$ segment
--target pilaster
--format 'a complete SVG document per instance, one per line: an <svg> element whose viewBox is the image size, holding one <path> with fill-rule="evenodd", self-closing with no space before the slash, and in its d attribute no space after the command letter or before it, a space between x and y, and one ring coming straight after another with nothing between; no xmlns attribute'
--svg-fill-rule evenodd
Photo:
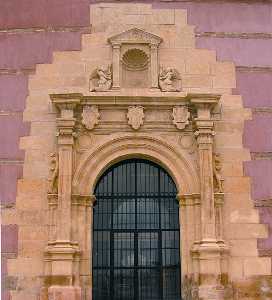
<svg viewBox="0 0 272 300"><path fill-rule="evenodd" d="M215 196L214 183L213 154L215 130L214 129L214 122L211 115L213 108L220 98L198 98L196 99L191 99L191 103L196 110L196 117L194 120L194 126L196 139L198 150L198 158L200 182L200 208L201 226L200 243L195 243L191 251L195 267L195 273L199 274L197 279L199 287L199 299L224 299L224 288L221 281L223 272L222 267L223 256L227 249L223 241L222 224L222 216L221 211L216 204L219 198Z"/></svg>

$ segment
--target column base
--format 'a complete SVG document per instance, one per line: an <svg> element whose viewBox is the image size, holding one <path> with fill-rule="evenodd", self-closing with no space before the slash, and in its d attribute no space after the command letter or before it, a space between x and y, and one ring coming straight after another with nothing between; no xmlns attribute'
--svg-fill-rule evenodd
<svg viewBox="0 0 272 300"><path fill-rule="evenodd" d="M218 285L201 285L198 289L198 299L201 300L221 300L225 299L225 290L224 286Z"/></svg>
<svg viewBox="0 0 272 300"><path fill-rule="evenodd" d="M48 300L81 300L82 298L81 288L77 286L52 286L48 288Z"/></svg>

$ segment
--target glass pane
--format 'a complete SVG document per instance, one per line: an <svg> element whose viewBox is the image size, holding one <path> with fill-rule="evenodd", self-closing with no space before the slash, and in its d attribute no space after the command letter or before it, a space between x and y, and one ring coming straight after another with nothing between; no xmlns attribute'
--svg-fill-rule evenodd
<svg viewBox="0 0 272 300"><path fill-rule="evenodd" d="M159 203L157 199L145 198L138 198L137 201L137 228L140 229L158 229L159 227Z"/></svg>
<svg viewBox="0 0 272 300"><path fill-rule="evenodd" d="M159 265L158 244L158 233L154 232L148 232L146 233L139 233L138 238L138 265L141 266L152 267L157 266Z"/></svg>
<svg viewBox="0 0 272 300"><path fill-rule="evenodd" d="M139 274L138 275L139 279L138 283L139 295L139 299L142 300L153 300L151 299L157 300L161 299L160 278L160 273L159 269L147 269L143 270L139 270Z"/></svg>
<svg viewBox="0 0 272 300"><path fill-rule="evenodd" d="M134 255L134 233L114 233L114 266L119 267L134 267L134 260L135 262Z"/></svg>
<svg viewBox="0 0 272 300"><path fill-rule="evenodd" d="M104 231L95 231L94 234L93 254L93 263L94 267L99 266L103 266L103 267L111 265L110 264L110 232Z"/></svg>
<svg viewBox="0 0 272 300"><path fill-rule="evenodd" d="M109 298L111 299L118 300L134 300L134 287L135 289L134 282L134 270L132 269L120 269L118 270L114 270L114 276L113 280L114 284L113 293L114 297Z"/></svg>
<svg viewBox="0 0 272 300"><path fill-rule="evenodd" d="M128 199L121 199L117 197L116 196L113 200L113 229L134 229L135 227L135 200L134 198Z"/></svg>

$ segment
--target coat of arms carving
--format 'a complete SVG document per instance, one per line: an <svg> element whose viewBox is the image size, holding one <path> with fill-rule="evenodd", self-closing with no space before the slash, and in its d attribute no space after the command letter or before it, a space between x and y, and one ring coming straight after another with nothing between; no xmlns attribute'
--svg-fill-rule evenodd
<svg viewBox="0 0 272 300"><path fill-rule="evenodd" d="M82 114L82 123L85 127L86 129L91 130L99 123L100 115L99 110L98 112L98 107L94 105L90 106L84 106Z"/></svg>
<svg viewBox="0 0 272 300"><path fill-rule="evenodd" d="M187 107L185 106L175 106L173 109L173 114L172 112L173 120L173 124L179 129L184 129L189 123L190 114Z"/></svg>
<svg viewBox="0 0 272 300"><path fill-rule="evenodd" d="M144 108L141 106L129 106L128 109L127 117L128 119L128 123L134 130L138 130L143 123L144 117Z"/></svg>

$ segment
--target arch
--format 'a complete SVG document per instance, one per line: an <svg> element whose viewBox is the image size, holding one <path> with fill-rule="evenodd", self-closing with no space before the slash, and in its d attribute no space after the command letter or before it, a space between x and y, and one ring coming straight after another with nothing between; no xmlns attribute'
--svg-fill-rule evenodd
<svg viewBox="0 0 272 300"><path fill-rule="evenodd" d="M112 165L120 161L131 158L140 158L149 160L159 165L166 170L173 179L177 187L178 193L186 194L199 193L199 178L196 170L186 152L176 145L165 142L162 138L155 137L147 134L130 134L125 136L116 135L112 135L110 140L105 141L99 145L92 149L91 149L84 154L73 178L73 191L78 194L82 195L86 195L94 192L96 184L103 173L107 169Z"/></svg>

